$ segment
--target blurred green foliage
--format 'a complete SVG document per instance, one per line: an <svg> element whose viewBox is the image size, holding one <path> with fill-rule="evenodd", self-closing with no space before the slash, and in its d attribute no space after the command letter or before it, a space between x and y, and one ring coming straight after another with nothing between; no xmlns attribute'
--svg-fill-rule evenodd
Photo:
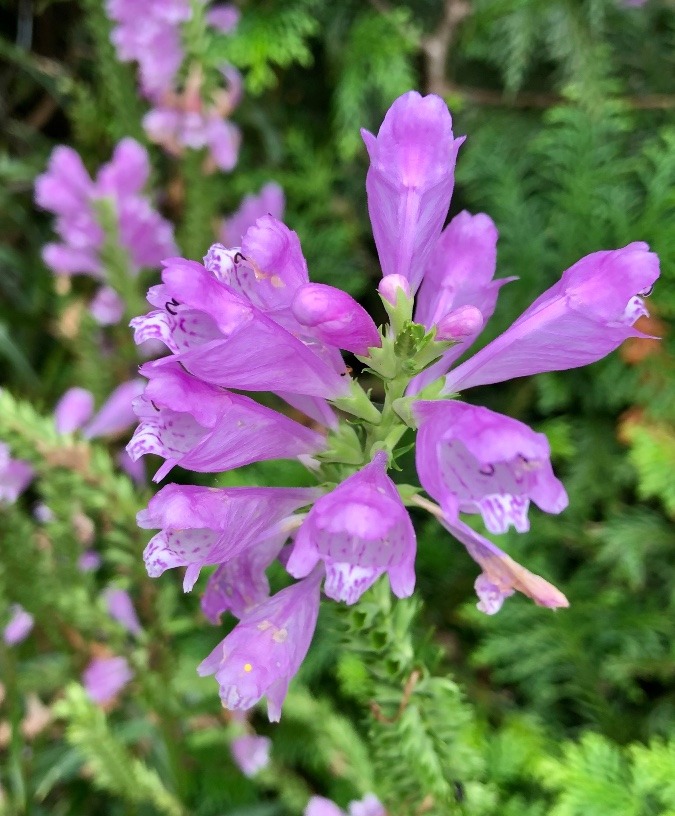
<svg viewBox="0 0 675 816"><path fill-rule="evenodd" d="M570 507L561 517L534 516L528 536L504 535L503 549L565 590L572 607L553 613L514 596L494 618L476 612L472 586L477 569L461 548L418 513L418 590L414 601L394 603L379 585L352 611L324 605L317 635L276 728L254 715L257 732L273 736L272 765L252 781L240 775L227 749L241 727L221 710L214 682L197 678L194 668L224 634L203 622L195 597L183 597L175 574L150 582L140 556L148 535L135 527L135 513L149 496L120 474L106 445L56 435L50 415L57 398L70 385L85 385L101 401L132 369L127 334L104 334L120 353L100 364L101 331L83 309L90 281L56 282L39 257L51 234L50 219L33 207L32 186L55 143L73 144L94 171L126 134L143 140L134 68L116 61L101 0L3 0L0 11L0 299L0 440L36 467L38 479L17 505L0 509L0 616L16 601L36 615L35 634L18 648L1 647L3 699L0 703L0 814L173 814L267 816L301 813L311 792L330 796L342 805L374 789L392 814L499 814L503 816L653 816L675 813L675 395L673 322L675 305L675 5L667 0L650 0L640 9L618 0L441 0L321 3L316 0L240 2L241 22L234 36L187 34L191 57L213 72L226 59L244 72L246 94L234 117L244 132L240 162L232 173L203 176L196 156L173 161L152 146L153 181L162 209L177 225L183 251L198 258L242 197L274 178L287 193L286 223L299 234L313 279L343 286L373 308L378 266L367 215L364 182L367 163L357 129L376 129L393 98L410 87L445 94L458 132L469 136L460 153L452 212L485 210L500 230L498 275L520 277L505 288L483 343L506 326L569 265L586 253L644 239L661 255L662 271L643 330L662 340L632 340L608 359L590 367L478 390L469 398L528 422L549 435L556 469L569 491ZM89 658L101 650L127 655L136 673L130 691L106 713L89 702L76 681ZM109 582L130 590L145 629L134 642L105 613L99 590ZM296 483L302 478L292 466L263 464L220 479L217 483ZM81 573L75 563L86 545L104 556L99 574ZM30 730L36 698L50 711L46 725ZM50 506L55 519L39 524L30 512L39 500Z"/></svg>

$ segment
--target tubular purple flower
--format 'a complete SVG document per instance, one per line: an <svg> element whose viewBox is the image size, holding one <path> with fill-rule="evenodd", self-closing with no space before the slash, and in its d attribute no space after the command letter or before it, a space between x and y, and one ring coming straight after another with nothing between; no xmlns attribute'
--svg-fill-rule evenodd
<svg viewBox="0 0 675 816"><path fill-rule="evenodd" d="M191 591L203 566L226 563L245 552L248 548L272 536L283 535L283 521L299 508L312 503L320 494L320 490L305 488L275 488L259 487L211 488L170 484L165 487L151 499L147 509L138 512L137 521L140 528L161 528L161 532L153 537L143 553L148 575L158 577L167 569L179 566L188 566L184 583L184 591ZM287 536L287 532L279 545L279 549Z"/></svg>
<svg viewBox="0 0 675 816"><path fill-rule="evenodd" d="M176 251L171 225L156 212L141 192L149 174L149 162L146 150L133 139L125 138L117 146L110 161L100 168L95 183L89 176L78 154L70 148L59 146L52 152L46 172L35 180L36 203L56 215L56 231L64 243L47 245L43 251L43 260L58 274L85 274L101 280L105 278L105 270L100 255L106 236L99 222L98 203L107 199L114 207L121 244L128 254L131 274L136 274L141 268L153 266ZM104 304L96 302L94 314L105 323L110 323L110 309L102 311Z"/></svg>
<svg viewBox="0 0 675 816"><path fill-rule="evenodd" d="M287 564L287 571L296 578L306 576L321 559L327 568L324 591L328 597L352 604L383 574L387 571L392 591L400 598L412 595L415 583L414 563L416 551L416 540L413 525L394 484L386 474L387 454L380 450L369 464L349 477L330 493L317 500L296 536L294 549Z"/></svg>
<svg viewBox="0 0 675 816"><path fill-rule="evenodd" d="M515 278L493 280L496 267L496 247L498 232L492 220L485 214L472 215L464 210L452 219L430 252L416 303L415 320L429 329L438 324L437 339L462 339L460 343L447 350L442 357L412 381L408 389L408 394L414 394L447 372L451 364L471 346L493 314L500 288ZM446 324L467 315L469 309L473 310L471 322L464 326L466 333L456 337L451 334L445 337Z"/></svg>
<svg viewBox="0 0 675 816"><path fill-rule="evenodd" d="M201 608L206 618L214 625L219 625L221 615L225 612L229 612L236 617L240 618L249 610L269 597L269 583L265 571L277 557L289 533L282 529L281 532L276 531L266 538L260 538L238 555L221 564L210 577L201 600Z"/></svg>
<svg viewBox="0 0 675 816"><path fill-rule="evenodd" d="M569 607L569 603L564 595L554 586L541 577L531 572L516 562L490 541L473 530L461 520L452 521L445 517L438 520L466 548L469 554L482 568L482 573L476 581L476 589L479 599L478 609L492 615L501 607L503 600L518 591L531 598L537 605L549 608Z"/></svg>
<svg viewBox="0 0 675 816"><path fill-rule="evenodd" d="M449 206L454 186L454 168L458 150L465 138L453 139L451 115L444 101L436 95L422 97L414 90L396 99L387 112L377 136L362 129L362 135L371 160L366 182L369 212L383 275L400 274L409 280L413 293L419 287L429 252L441 232Z"/></svg>
<svg viewBox="0 0 675 816"><path fill-rule="evenodd" d="M308 271L297 234L289 229L280 221L270 215L264 215L248 228L241 241L241 249L228 249L221 244L213 244L204 259L205 266L220 281L226 284L262 311L273 312L289 306L298 287L309 282Z"/></svg>
<svg viewBox="0 0 675 816"><path fill-rule="evenodd" d="M249 390L280 390L317 397L334 398L346 395L349 390L349 379L343 364L342 373L267 315L217 279L199 264L181 259L171 259L163 273L163 285L149 290L149 302L163 307L131 322L137 344L151 338L162 340L174 353L174 357L168 357L144 366L145 371L173 364L172 360L179 360L190 373L206 382L225 387Z"/></svg>
<svg viewBox="0 0 675 816"><path fill-rule="evenodd" d="M109 615L125 629L133 635L138 636L142 633L142 628L133 605L131 598L127 592L118 588L109 587L104 591L103 595Z"/></svg>
<svg viewBox="0 0 675 816"><path fill-rule="evenodd" d="M8 504L13 504L33 480L35 473L33 468L28 462L11 458L8 446L0 441L0 505L4 502Z"/></svg>
<svg viewBox="0 0 675 816"><path fill-rule="evenodd" d="M560 281L540 296L505 332L447 375L444 393L547 371L564 370L593 363L617 348L626 338L645 336L632 327L638 317L647 313L640 295L649 291L659 275L659 261L644 242L635 242L621 249L592 253L563 273Z"/></svg>
<svg viewBox="0 0 675 816"><path fill-rule="evenodd" d="M237 211L221 223L220 236L222 244L226 247L237 247L241 246L243 238L247 231L254 226L259 218L268 215L279 221L283 218L285 206L285 198L283 190L280 185L275 182L269 182L263 186L258 194L248 194L242 201Z"/></svg>
<svg viewBox="0 0 675 816"><path fill-rule="evenodd" d="M88 424L83 428L83 436L88 439L104 436L110 436L117 435L127 430L135 421L133 406L134 401L143 391L145 383L139 378L123 383L115 389L107 400Z"/></svg>
<svg viewBox="0 0 675 816"><path fill-rule="evenodd" d="M291 678L296 674L307 652L315 629L319 606L322 570L318 566L308 577L284 589L247 613L230 633L197 668L200 676L214 674L220 688L220 696L224 706L233 710L248 710L263 697L267 695L269 720L274 722L278 721Z"/></svg>
<svg viewBox="0 0 675 816"><path fill-rule="evenodd" d="M54 411L55 429L60 433L71 433L80 428L87 422L93 413L94 405L94 398L92 393L86 389L78 387L74 387L65 392L57 404Z"/></svg>
<svg viewBox="0 0 675 816"><path fill-rule="evenodd" d="M150 163L148 154L144 147L132 138L124 138L116 146L110 161L101 167L97 177L97 194L102 197L109 196L120 200L140 193L150 177Z"/></svg>
<svg viewBox="0 0 675 816"><path fill-rule="evenodd" d="M536 433L523 423L487 409L453 401L417 401L411 410L419 424L416 452L416 465L422 487L439 503L450 521L457 520L459 512L480 513L488 530L493 533L504 533L511 524L521 533L529 530L528 509L531 500L547 513L559 513L568 505L567 495L561 482L553 476L548 441L544 435Z"/></svg>
<svg viewBox="0 0 675 816"><path fill-rule="evenodd" d="M236 764L245 776L252 777L269 765L272 742L269 738L252 734L247 734L234 739L230 745L231 753Z"/></svg>
<svg viewBox="0 0 675 816"><path fill-rule="evenodd" d="M128 683L133 677L133 672L124 657L110 657L106 658L94 658L83 672L82 681L86 691L91 700L100 705L104 705L112 701L115 697Z"/></svg>
<svg viewBox="0 0 675 816"><path fill-rule="evenodd" d="M183 58L180 36L179 24L190 19L192 13L189 0L114 0L106 0L106 13L117 25L110 36L121 61L138 61L142 91L146 97L155 98L171 88Z"/></svg>
<svg viewBox="0 0 675 816"><path fill-rule="evenodd" d="M326 344L362 355L367 355L369 347L381 347L381 339L376 326L369 314L347 293L334 287L318 283L307 283L297 289L291 305L293 315L301 325L311 328L316 337Z"/></svg>
<svg viewBox="0 0 675 816"><path fill-rule="evenodd" d="M13 646L25 640L33 629L34 625L34 617L19 604L13 604L10 608L10 619L4 628L3 633L3 639L6 645Z"/></svg>
<svg viewBox="0 0 675 816"><path fill-rule="evenodd" d="M314 454L324 449L327 444L323 436L245 396L227 392L191 377L175 365L158 368L141 367L141 373L150 378L143 396L135 400L133 407L141 422L126 449L134 461L145 454L154 453L167 460L155 475L154 481L160 481L176 465L199 472L217 472L268 459L293 458L301 454Z"/></svg>

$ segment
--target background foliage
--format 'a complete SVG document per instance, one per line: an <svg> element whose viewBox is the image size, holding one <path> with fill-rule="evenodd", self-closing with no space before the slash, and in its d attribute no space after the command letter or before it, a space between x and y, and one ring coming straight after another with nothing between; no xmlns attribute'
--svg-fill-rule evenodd
<svg viewBox="0 0 675 816"><path fill-rule="evenodd" d="M2 647L0 811L9 814L175 814L265 816L301 813L311 792L329 796L342 805L373 789L393 814L451 814L650 816L675 813L675 395L673 321L675 317L675 4L651 0L640 8L615 0L428 0L322 3L316 0L241 2L242 20L234 36L212 36L191 45L205 66L234 63L245 75L245 97L234 118L243 129L242 156L233 173L203 176L193 159L173 160L150 146L162 210L176 223L182 251L198 259L214 238L218 220L268 179L279 181L287 195L286 223L299 234L313 279L343 286L373 308L378 265L367 216L364 183L367 162L357 128L376 129L393 97L412 87L443 94L454 114L455 132L469 134L459 160L453 210L487 211L500 228L498 275L520 277L504 289L487 341L582 254L645 239L661 257L662 273L643 329L662 341L631 341L612 357L585 369L515 381L471 396L532 424L549 435L556 468L570 495L570 508L560 517L535 516L529 536L506 536L504 549L563 588L572 606L555 614L514 596L494 618L474 610L475 564L419 514L418 591L414 600L394 603L378 585L355 610L324 608L312 649L275 728L255 714L256 730L273 736L272 765L251 781L236 770L227 747L239 727L221 710L213 682L197 678L193 667L223 635L203 622L195 596L182 596L176 574L149 581L140 557L147 535L135 527L135 513L146 499L116 467L113 447L56 435L50 412L68 386L85 385L101 400L130 371L129 340L118 336L120 355L100 365L97 331L82 309L88 281L56 282L39 257L51 234L50 219L33 208L32 185L55 143L71 144L95 170L123 135L144 139L133 67L116 62L100 0L6 0L0 6L0 370L0 439L37 468L38 479L18 504L0 510L0 624L11 601L21 603L37 617L34 635L18 648ZM136 672L131 692L107 712L90 703L78 682L83 666L100 649L126 654ZM106 615L99 592L109 582L131 591L145 629L134 642ZM289 483L302 477L275 464L245 468L237 479ZM96 575L75 568L85 543L101 552L104 567ZM54 520L39 524L30 511L41 500L53 510Z"/></svg>

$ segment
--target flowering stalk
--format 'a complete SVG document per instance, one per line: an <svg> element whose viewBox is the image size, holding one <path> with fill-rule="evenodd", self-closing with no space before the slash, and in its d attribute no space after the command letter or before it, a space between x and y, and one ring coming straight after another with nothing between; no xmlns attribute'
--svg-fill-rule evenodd
<svg viewBox="0 0 675 816"><path fill-rule="evenodd" d="M528 571L465 521L466 514L479 515L490 533L528 530L530 502L549 513L561 513L567 505L566 491L553 473L547 439L518 421L454 398L457 390L547 370L571 368L597 360L637 333L632 324L646 311L641 298L658 276L658 260L644 243L592 254L575 264L501 336L448 374L450 366L476 338L495 308L498 292L508 279L494 280L497 232L489 216L460 213L443 229L454 183L454 163L463 139L454 138L450 114L440 98L411 92L394 101L377 136L363 133L371 160L367 183L369 210L384 275L379 290L390 323L378 329L362 307L338 288L311 283L297 235L270 214L259 218L235 246L212 245L202 264L175 258L166 261L161 283L147 293L154 310L131 321L138 341L160 339L170 353L140 370L150 381L134 406L141 423L127 450L133 459L153 452L166 460L154 478L159 481L176 465L199 472L217 472L256 461L297 457L318 480L314 490L273 487L218 489L167 485L138 516L140 526L160 529L145 550L149 575L185 565L185 590L191 590L203 566L215 566L203 599L203 610L213 623L227 610L241 621L199 666L200 675L215 675L225 707L245 711L266 695L270 720L278 720L288 686L309 648L318 612L321 585L326 596L352 605L386 572L393 593L403 599L414 593L416 537L406 504L428 509L481 567L475 583L479 610L492 615L517 591L549 609L568 606L567 598L547 580ZM416 431L416 464L421 486L436 503L424 498L416 485L396 485L388 474ZM383 386L384 404L376 406L345 364L340 351L349 350ZM257 402L256 394L270 390L314 421L312 430ZM270 597L264 570L277 558L298 581Z"/></svg>

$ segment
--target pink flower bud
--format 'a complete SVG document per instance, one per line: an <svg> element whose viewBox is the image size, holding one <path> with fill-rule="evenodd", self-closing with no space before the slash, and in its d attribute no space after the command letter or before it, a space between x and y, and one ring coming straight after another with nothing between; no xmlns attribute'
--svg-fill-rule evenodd
<svg viewBox="0 0 675 816"><path fill-rule="evenodd" d="M378 286L378 291L383 298L393 305L396 305L397 295L398 291L402 289L407 299L411 297L411 290L409 282L403 275L397 274L390 274L383 277Z"/></svg>
<svg viewBox="0 0 675 816"><path fill-rule="evenodd" d="M369 347L380 347L381 341L377 329L370 315L347 293L334 287L316 283L308 283L299 287L293 299L291 308L294 316L301 325L311 328L316 336L324 343L362 355L367 355Z"/></svg>
<svg viewBox="0 0 675 816"><path fill-rule="evenodd" d="M479 309L474 306L466 305L447 313L437 324L437 329L436 340L443 341L455 340L459 341L468 336L474 335L482 329L483 325L483 316Z"/></svg>

